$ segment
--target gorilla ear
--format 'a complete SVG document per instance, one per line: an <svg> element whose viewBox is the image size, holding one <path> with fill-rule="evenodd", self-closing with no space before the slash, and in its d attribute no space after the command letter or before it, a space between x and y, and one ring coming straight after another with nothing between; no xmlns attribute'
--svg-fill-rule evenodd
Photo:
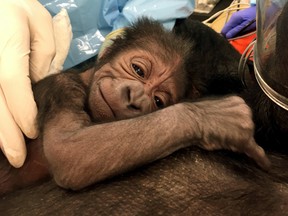
<svg viewBox="0 0 288 216"><path fill-rule="evenodd" d="M124 37L125 29L126 28L120 28L122 29L118 29L109 33L105 38L105 40L102 45L99 51L97 59L99 60L100 59L107 53L107 51L112 44L113 44L115 40L119 38L123 38Z"/></svg>

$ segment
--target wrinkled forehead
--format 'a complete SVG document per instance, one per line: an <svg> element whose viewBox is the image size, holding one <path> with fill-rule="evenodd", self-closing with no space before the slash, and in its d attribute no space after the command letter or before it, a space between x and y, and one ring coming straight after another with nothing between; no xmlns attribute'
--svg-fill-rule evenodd
<svg viewBox="0 0 288 216"><path fill-rule="evenodd" d="M132 46L127 49L135 49L144 50L148 52L153 56L157 56L161 61L167 64L175 65L176 63L177 65L180 63L181 57L183 54L181 51L177 50L177 49L173 43L177 43L176 42L170 41L169 40L169 44L165 43L159 39L157 38L141 38L136 41L132 44L130 45Z"/></svg>

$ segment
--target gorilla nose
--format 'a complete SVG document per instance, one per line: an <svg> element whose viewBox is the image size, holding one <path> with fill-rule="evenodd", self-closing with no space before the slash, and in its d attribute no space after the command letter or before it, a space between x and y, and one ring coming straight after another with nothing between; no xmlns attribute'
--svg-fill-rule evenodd
<svg viewBox="0 0 288 216"><path fill-rule="evenodd" d="M148 109L150 106L150 101L149 96L145 94L143 86L134 87L134 88L130 86L131 87L127 87L127 108L132 111L137 112L145 113L149 111Z"/></svg>
<svg viewBox="0 0 288 216"><path fill-rule="evenodd" d="M129 112L129 116L132 115L136 115L145 114L149 112L151 107L150 104L151 102L149 96L145 93L143 84L141 83L134 82L130 82L129 85L125 86L125 88L123 88L125 97L124 96L125 104L128 114Z"/></svg>

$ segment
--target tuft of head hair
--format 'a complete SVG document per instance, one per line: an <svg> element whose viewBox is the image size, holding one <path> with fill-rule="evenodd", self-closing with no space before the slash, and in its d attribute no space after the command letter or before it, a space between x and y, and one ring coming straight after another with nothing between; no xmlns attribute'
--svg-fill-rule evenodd
<svg viewBox="0 0 288 216"><path fill-rule="evenodd" d="M190 50L190 44L170 31L166 30L160 22L144 17L139 19L129 27L127 27L122 35L113 40L113 44L105 50L105 54L103 56L110 60L117 56L121 52L133 49L141 49L145 50L162 57L164 61L172 61L176 58L185 59L188 54Z"/></svg>

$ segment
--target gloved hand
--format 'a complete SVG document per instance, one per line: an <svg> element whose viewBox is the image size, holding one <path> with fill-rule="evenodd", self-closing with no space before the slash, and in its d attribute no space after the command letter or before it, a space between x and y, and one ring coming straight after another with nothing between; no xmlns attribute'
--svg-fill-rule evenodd
<svg viewBox="0 0 288 216"><path fill-rule="evenodd" d="M37 127L35 121L37 113L37 108L35 103L31 86L31 79L34 83L47 75L56 50L53 29L52 18L46 9L36 0L0 0L0 26L1 30L0 37L0 146L4 154L12 166L17 167L21 167L25 161L26 155L26 150L25 141L22 132L29 138L36 138L38 134ZM70 36L60 34L61 39L70 37L70 41L66 41L68 44L68 48L64 49L60 55L56 56L55 64L63 64L67 54L72 35L70 25ZM68 17L69 23L64 22L64 33L69 32L69 28L65 28L71 24ZM63 22L57 22L56 29L63 28ZM62 68L57 66L53 68Z"/></svg>
<svg viewBox="0 0 288 216"><path fill-rule="evenodd" d="M229 20L224 26L221 32L222 35L228 39L232 38L242 33L248 32L252 31L256 29L256 6L252 6L248 8L241 10L232 14L231 18Z"/></svg>

